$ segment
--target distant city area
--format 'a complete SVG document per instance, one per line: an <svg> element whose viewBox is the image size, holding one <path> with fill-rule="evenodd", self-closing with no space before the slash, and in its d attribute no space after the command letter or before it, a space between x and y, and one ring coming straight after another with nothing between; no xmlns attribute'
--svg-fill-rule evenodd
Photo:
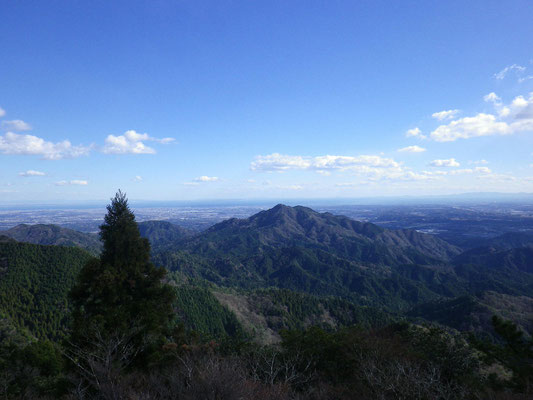
<svg viewBox="0 0 533 400"><path fill-rule="evenodd" d="M320 212L327 212L338 215L344 215L356 220L370 222L391 229L414 229L422 232L436 235L452 243L463 244L471 238L490 238L509 232L533 233L533 205L529 203L514 203L491 203L460 205L413 205L312 205L313 209ZM164 220L197 231L202 231L217 223L230 218L246 218L262 210L270 208L275 204L249 205L150 207L133 207L138 222L150 220ZM0 230L5 230L20 224L54 224L83 232L97 232L105 213L105 208L65 208L52 209L10 209L0 210Z"/></svg>

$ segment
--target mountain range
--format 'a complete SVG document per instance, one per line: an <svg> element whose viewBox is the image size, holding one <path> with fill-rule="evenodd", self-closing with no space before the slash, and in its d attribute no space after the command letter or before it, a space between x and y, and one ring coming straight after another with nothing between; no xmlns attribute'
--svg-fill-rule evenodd
<svg viewBox="0 0 533 400"><path fill-rule="evenodd" d="M200 278L220 286L253 289L275 287L318 295L336 295L362 305L384 307L392 312L403 312L413 306L442 298L450 298L488 290L514 295L532 295L533 276L530 271L510 262L518 259L512 257L499 268L490 268L488 259L472 259L460 249L434 236L411 230L389 230L370 223L359 222L342 216L316 212L306 207L277 206L244 219L230 219L217 224L202 233L186 238L154 253L154 262L190 278ZM528 250L520 249L507 250L518 254Z"/></svg>
<svg viewBox="0 0 533 400"><path fill-rule="evenodd" d="M328 213L319 213L303 206L289 207L281 204L244 219L230 219L217 224L199 234L165 221L146 221L138 224L141 234L151 241L153 262L170 270L169 279L175 281L182 301L178 307L181 319L193 327L215 335L240 331L263 331L267 341L276 336L275 329L306 326L317 323L337 326L364 321L382 321L391 318L404 317L432 321L458 329L489 329L491 313L508 316L529 329L526 319L533 316L530 300L533 296L533 250L531 237L525 234L506 234L498 238L477 240L480 247L462 249L432 235L406 229L386 229L371 223L361 222ZM94 255L98 254L101 245L97 235L83 233L52 225L21 225L0 233L0 244L4 245L0 264L13 272L13 265L24 265L22 276L28 273L28 263L12 262L13 249L17 248L25 254L36 254L61 246L81 247ZM44 263L34 265L37 275L53 276L54 272ZM35 249L14 241L40 244ZM64 297L69 288L55 281L54 285L60 285ZM81 260L86 260L86 253L72 253ZM65 272L58 273L56 279L63 279ZM196 299L194 305L187 300L191 296ZM58 259L49 263L65 265ZM59 328L50 328L54 335ZM58 249L58 258L64 257Z"/></svg>

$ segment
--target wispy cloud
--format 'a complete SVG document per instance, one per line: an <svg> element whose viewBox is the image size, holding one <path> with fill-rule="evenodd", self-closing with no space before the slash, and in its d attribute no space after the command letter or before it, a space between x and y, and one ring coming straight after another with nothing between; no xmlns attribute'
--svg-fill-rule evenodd
<svg viewBox="0 0 533 400"><path fill-rule="evenodd" d="M88 181L86 180L71 180L69 181L63 180L55 183L56 186L64 186L75 185L84 186L88 185Z"/></svg>
<svg viewBox="0 0 533 400"><path fill-rule="evenodd" d="M332 171L347 172L363 176L369 181L386 180L399 180L403 181L432 179L432 177L412 171L404 167L393 159L375 155L345 156L330 155L313 157L302 156L284 155L277 153L264 156L257 156L250 166L253 171L262 172L286 172L292 170L305 170L318 172L322 171L328 173Z"/></svg>
<svg viewBox="0 0 533 400"><path fill-rule="evenodd" d="M213 176L214 177L206 176L201 176L194 179L195 182L214 182L219 180L219 177Z"/></svg>
<svg viewBox="0 0 533 400"><path fill-rule="evenodd" d="M459 167L460 163L455 160L455 158L451 158L449 159L438 159L431 161L429 165L433 167Z"/></svg>
<svg viewBox="0 0 533 400"><path fill-rule="evenodd" d="M514 65L507 66L503 69L494 75L494 77L498 80L502 80L511 72L516 72L521 73L525 71L526 67L516 64L512 64Z"/></svg>
<svg viewBox="0 0 533 400"><path fill-rule="evenodd" d="M196 178L189 182L184 182L181 184L188 186L198 186L205 183L216 182L220 180L220 178L215 176L207 176L203 175L205 176L200 176Z"/></svg>
<svg viewBox="0 0 533 400"><path fill-rule="evenodd" d="M18 173L20 174L18 175L24 177L45 176L47 174L45 173L40 171L32 170L27 170L27 171Z"/></svg>
<svg viewBox="0 0 533 400"><path fill-rule="evenodd" d="M480 160L475 160L467 162L470 164L479 165L486 165L490 163L487 160L483 159Z"/></svg>
<svg viewBox="0 0 533 400"><path fill-rule="evenodd" d="M416 145L412 145L414 146L408 146L397 150L398 152L417 153L425 152L426 150L426 149Z"/></svg>
<svg viewBox="0 0 533 400"><path fill-rule="evenodd" d="M34 135L18 134L12 132L8 132L0 138L0 153L4 154L19 155L36 155L48 160L57 160L67 158L73 158L88 155L90 151L90 147L80 146L73 146L70 141L66 140L55 143L47 141Z"/></svg>
<svg viewBox="0 0 533 400"><path fill-rule="evenodd" d="M13 131L28 131L32 129L31 125L22 120L16 119L17 120L2 121L1 125L4 130Z"/></svg>
<svg viewBox="0 0 533 400"><path fill-rule="evenodd" d="M6 115L6 111L2 108L0 106L0 117L2 117Z"/></svg>
<svg viewBox="0 0 533 400"><path fill-rule="evenodd" d="M154 138L145 133L142 134L138 133L134 130L128 130L122 135L117 136L109 134L105 140L105 145L102 151L107 154L155 154L156 150L148 146L143 142L150 141L165 144L171 143L176 139L172 138L166 138L160 139Z"/></svg>
<svg viewBox="0 0 533 400"><path fill-rule="evenodd" d="M416 128L409 129L406 133L405 135L409 138L414 137L422 139L425 139L426 137L418 127L414 127Z"/></svg>
<svg viewBox="0 0 533 400"><path fill-rule="evenodd" d="M264 156L260 155L255 157L255 160L251 163L250 168L254 171L281 172L292 170L315 170L319 171L336 170L349 170L358 171L365 167L384 168L397 168L401 165L392 159L374 155L348 156L329 155L313 157L286 155L276 153Z"/></svg>
<svg viewBox="0 0 533 400"><path fill-rule="evenodd" d="M456 118L454 117L461 111L457 109L452 109L454 110L448 110L432 113L432 117L440 121Z"/></svg>

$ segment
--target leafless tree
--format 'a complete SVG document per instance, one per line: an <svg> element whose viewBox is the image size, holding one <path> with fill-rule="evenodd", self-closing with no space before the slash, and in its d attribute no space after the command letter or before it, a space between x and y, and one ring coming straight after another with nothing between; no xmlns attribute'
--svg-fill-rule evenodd
<svg viewBox="0 0 533 400"><path fill-rule="evenodd" d="M77 398L82 399L86 397L88 391L84 384L98 393L100 398L108 400L119 400L124 398L124 388L121 384L121 380L126 370L144 348L137 343L134 344L132 339L136 336L136 331L126 334L115 334L105 337L99 329L93 329L90 335L86 336L87 346L79 346L70 342L68 350L63 353L76 367L81 380L75 382Z"/></svg>

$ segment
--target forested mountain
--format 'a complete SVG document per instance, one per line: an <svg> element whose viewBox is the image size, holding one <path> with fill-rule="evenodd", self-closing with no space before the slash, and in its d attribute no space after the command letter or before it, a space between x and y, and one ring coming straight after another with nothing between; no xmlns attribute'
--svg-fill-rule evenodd
<svg viewBox="0 0 533 400"><path fill-rule="evenodd" d="M158 248L176 243L186 238L193 236L196 232L171 223L167 221L144 221L138 223L138 225L141 236L147 238L150 242L153 249Z"/></svg>
<svg viewBox="0 0 533 400"><path fill-rule="evenodd" d="M450 298L488 290L515 295L532 295L533 275L522 268L514 273L509 273L510 266L503 265L499 268L488 268L482 262L461 262L460 250L433 236L410 230L388 230L369 223L364 223L326 213L318 213L308 208L279 205L272 209L261 212L247 219L231 219L215 225L205 232L154 253L154 262L190 277L205 279L218 285L250 289L276 287L324 296L333 295L342 297L358 304L383 307L393 312L404 312L412 306L443 298Z"/></svg>
<svg viewBox="0 0 533 400"><path fill-rule="evenodd" d="M20 242L24 242L36 244L80 247L88 251L92 254L99 254L102 248L102 244L97 234L91 233L85 233L51 224L39 224L33 225L21 224L4 231L0 231L0 236L6 236ZM141 235L149 240L153 248L159 248L173 244L190 237L194 235L194 231L179 226L166 221L143 221L138 224Z"/></svg>
<svg viewBox="0 0 533 400"><path fill-rule="evenodd" d="M324 388L324 398L352 398L354 388L370 399L373 393L394 393L387 398L480 398L486 388L510 388L524 394L529 388L531 337L533 305L532 247L476 248L460 254L458 249L435 237L409 230L389 230L325 213L320 214L304 207L278 206L243 220L227 220L196 236L167 222L153 221L136 224L124 195L119 191L101 229L106 249L97 259L80 248L26 244L0 234L0 367L12 375L0 375L0 391L10 399L29 392L54 398L75 393L84 383L91 398L117 398L142 397L139 393L156 398L206 398L206 391L234 391L238 382L276 399L284 392L290 398L309 398ZM154 290L145 290L145 283L165 290L165 323L150 323L161 296L153 296ZM499 356L496 368L505 368L507 376L487 378L485 371L494 367L494 356ZM502 346L465 335L456 330L504 340ZM150 247L141 233L153 243L152 263L170 269L166 275L150 262ZM147 328L161 333L146 346ZM248 392L240 392L231 398L256 398ZM139 310L143 311L146 324L134 320ZM147 280L145 265L155 275ZM100 325L105 317L109 328ZM150 377L145 372L149 361Z"/></svg>
<svg viewBox="0 0 533 400"><path fill-rule="evenodd" d="M461 296L453 299L443 299L418 306L405 315L417 318L421 321L432 321L465 332L475 332L482 335L494 334L491 318L495 315L514 322L526 332L533 332L533 298L529 296L515 296L489 291L481 293Z"/></svg>
<svg viewBox="0 0 533 400"><path fill-rule="evenodd" d="M229 255L253 255L267 248L301 247L319 249L353 261L384 264L425 263L443 262L460 253L459 249L431 235L421 233L411 230L387 230L371 223L358 222L343 216L335 216L329 213L319 213L303 206L291 207L280 204L271 209L260 212L246 219L230 219L217 224L188 242L184 247L194 253L208 255L224 252Z"/></svg>
<svg viewBox="0 0 533 400"><path fill-rule="evenodd" d="M14 326L23 331L27 330L36 337L53 339L57 340L62 337L67 327L68 305L67 294L74 282L79 271L91 256L81 249L70 247L37 245L26 243L18 243L0 242L0 312L11 320Z"/></svg>
<svg viewBox="0 0 533 400"><path fill-rule="evenodd" d="M36 244L47 245L70 246L83 248L93 254L100 253L102 245L97 234L84 233L54 225L39 224L35 225L20 224L6 231L0 231L0 234L10 237L20 242L24 242Z"/></svg>
<svg viewBox="0 0 533 400"><path fill-rule="evenodd" d="M5 235L0 235L0 243L14 243L17 241Z"/></svg>
<svg viewBox="0 0 533 400"><path fill-rule="evenodd" d="M186 327L217 336L242 330L239 324L268 332L267 337L274 335L278 328L303 327L313 323L340 326L373 318L362 315L344 320L327 304L335 304L325 300L331 296L361 310L366 306L371 314L380 308L384 311L379 318L384 320L387 311L399 316L417 306L421 307L409 315L439 322L462 329L475 319L465 312L459 322L448 319L453 302L469 306L473 294L496 293L516 298L533 295L533 276L532 271L533 247L511 248L527 241L527 235L504 235L502 247L472 249L460 254L458 249L433 236L410 230L390 230L327 213L318 213L308 208L279 205L245 219L231 219L215 225L203 233L197 234L165 221L146 221L138 224L141 235L151 241L154 264L166 267L176 274L181 302L177 310ZM22 240L53 242L94 247L99 241L97 235L88 235L51 225L22 226L6 231ZM300 303L321 304L294 318L292 303L297 299ZM182 285L190 279L211 282L215 287L209 290ZM430 316L433 309L441 309L442 320ZM259 323L256 316L266 314L272 316ZM491 322L486 318L483 322L477 321L475 326L486 326ZM238 289L236 293L215 289L216 287ZM213 315L225 315L228 309L232 312L218 321ZM2 236L0 243L13 242L9 237ZM193 305L187 298L193 296L198 301ZM264 304L278 304L272 308L265 308ZM478 307L479 295L474 302ZM354 310L344 313L352 315Z"/></svg>
<svg viewBox="0 0 533 400"><path fill-rule="evenodd" d="M457 265L462 265L469 264L488 268L501 271L533 273L533 246L529 247L524 247L512 248L507 250L503 250L493 247L482 247L473 249L465 252L458 256L453 262Z"/></svg>

